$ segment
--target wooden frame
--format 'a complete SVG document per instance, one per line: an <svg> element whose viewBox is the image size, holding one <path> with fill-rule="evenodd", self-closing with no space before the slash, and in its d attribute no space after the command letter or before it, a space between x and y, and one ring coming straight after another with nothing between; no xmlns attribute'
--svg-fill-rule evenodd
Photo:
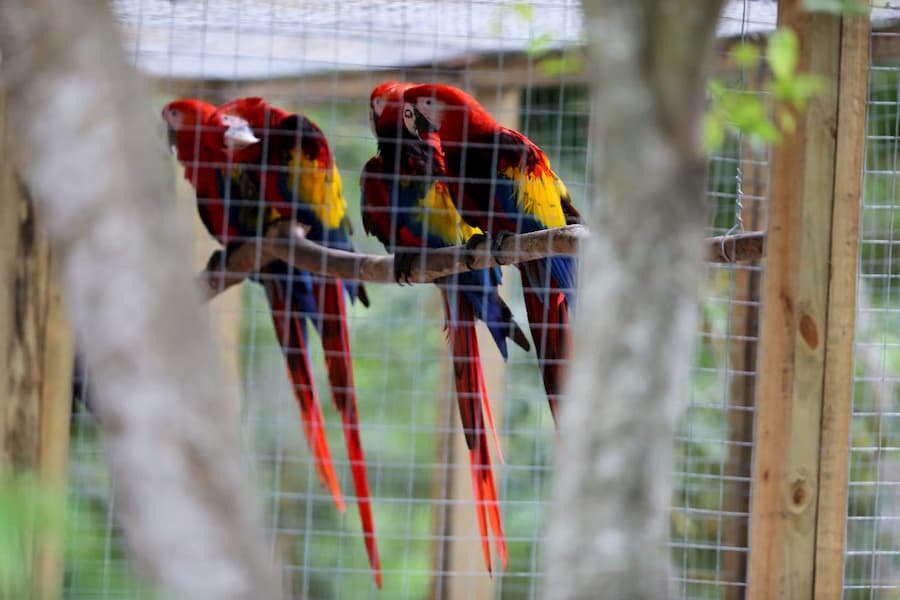
<svg viewBox="0 0 900 600"><path fill-rule="evenodd" d="M859 210L864 143L869 21L803 11L801 0L780 0L779 24L793 28L800 40L800 68L822 75L828 83L824 93L815 98L799 120L797 131L774 149L760 352L760 375L753 480L748 590L750 598L840 598L843 561L845 506L852 380L851 374Z"/></svg>
<svg viewBox="0 0 900 600"><path fill-rule="evenodd" d="M5 98L0 89L0 276L4 283L0 290L0 362L5 368L5 376L0 379L0 477L15 475L36 475L43 489L53 494L54 507L62 511L65 505L70 409L72 399L73 339L62 301L58 255L52 251L29 191L19 174L14 149L17 143L7 125ZM60 596L62 589L62 540L55 538L61 531L47 532L38 538L36 529L28 539L30 557L26 561L32 582L30 597L51 598ZM10 592L0 582L0 595Z"/></svg>

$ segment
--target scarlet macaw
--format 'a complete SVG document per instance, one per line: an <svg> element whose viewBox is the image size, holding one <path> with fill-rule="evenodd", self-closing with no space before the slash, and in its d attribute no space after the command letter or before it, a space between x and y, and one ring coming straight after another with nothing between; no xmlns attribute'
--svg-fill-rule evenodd
<svg viewBox="0 0 900 600"><path fill-rule="evenodd" d="M413 259L426 249L458 245L468 240L477 230L463 223L452 203L444 177L443 155L436 139L421 140L404 127L401 110L403 91L412 85L389 82L375 88L370 97L370 114L373 130L378 140L379 154L368 161L361 177L363 224L368 233L377 237L395 257L395 275L399 281L408 276ZM503 568L507 562L507 554L482 413L493 431L489 402L483 376L475 328L476 317L485 321L503 357L507 358L507 336L528 351L528 341L497 292L501 277L499 267L463 273L442 279L437 283L441 290L454 369L458 403L469 454L473 488L485 562L490 572L491 562L487 524L489 520Z"/></svg>
<svg viewBox="0 0 900 600"><path fill-rule="evenodd" d="M453 86L439 84L414 86L404 91L404 100L412 109L410 117L421 136L435 131L439 136L446 163L452 197L464 220L493 236L496 248L508 234L533 232L580 222L580 216L572 204L566 186L551 168L550 161L541 149L521 133L502 126L471 96ZM574 304L577 264L575 257L554 256L549 258L519 263L527 314L552 414L555 420L566 364L572 350L569 310Z"/></svg>
<svg viewBox="0 0 900 600"><path fill-rule="evenodd" d="M234 100L218 108L217 117L226 121L235 118L245 121L256 135L261 137L261 143L237 148L233 153L233 159L254 172L267 205L281 217L308 225L307 238L328 247L352 252L351 227L342 190L340 175L324 134L318 126L303 115L289 113L268 103L263 98L251 97ZM335 406L341 412L346 443L370 565L379 589L382 582L363 448L361 442L344 297L344 293L368 306L369 302L363 284L310 274L311 294L318 308L314 321L321 336Z"/></svg>
<svg viewBox="0 0 900 600"><path fill-rule="evenodd" d="M215 106L194 99L184 99L168 103L162 113L179 161L185 167L185 177L195 189L200 217L211 235L226 247L241 243L242 238L257 236L262 220L270 221L281 217L279 211L264 206L259 197L258 174L229 158L226 145L230 145L235 153L243 145L250 145L259 140L233 122L223 121ZM314 319L319 310L311 275L278 261L262 269L258 277L266 292L276 332L284 354L306 437L323 487L330 490L339 511L343 512L345 508L338 481L332 463L325 433L322 414L308 357L306 319Z"/></svg>

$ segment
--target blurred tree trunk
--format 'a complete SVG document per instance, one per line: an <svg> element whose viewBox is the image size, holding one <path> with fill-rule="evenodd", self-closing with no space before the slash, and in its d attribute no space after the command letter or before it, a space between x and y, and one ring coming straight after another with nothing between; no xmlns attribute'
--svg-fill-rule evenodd
<svg viewBox="0 0 900 600"><path fill-rule="evenodd" d="M652 599L671 597L668 540L674 434L693 344L706 212L704 197L705 158L700 148L700 118L703 112L705 69L722 0L586 0L584 4L590 59L597 69L593 93L594 202L580 270L581 286L568 404L563 405L558 465L546 557L545 595L561 600L589 598Z"/></svg>
<svg viewBox="0 0 900 600"><path fill-rule="evenodd" d="M238 449L238 434L228 414L223 375L187 258L191 256L185 229L176 221L173 203L164 185L163 141L153 133L151 96L125 62L120 40L106 2L61 2L57 0L7 0L0 4L0 47L10 120L16 127L23 173L58 256L72 321L92 374L92 403L101 423L114 483L117 509L135 565L145 577L181 596L195 598L277 598L259 514Z"/></svg>

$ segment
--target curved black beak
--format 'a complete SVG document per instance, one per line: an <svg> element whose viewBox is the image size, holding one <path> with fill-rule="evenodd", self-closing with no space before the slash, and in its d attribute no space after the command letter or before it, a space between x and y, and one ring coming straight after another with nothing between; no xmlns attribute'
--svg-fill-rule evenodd
<svg viewBox="0 0 900 600"><path fill-rule="evenodd" d="M177 136L176 131L171 125L167 125L167 135L169 146L174 149L177 144Z"/></svg>
<svg viewBox="0 0 900 600"><path fill-rule="evenodd" d="M427 117L417 109L413 107L415 120L415 127L419 133L437 133L438 129L432 122L427 119Z"/></svg>

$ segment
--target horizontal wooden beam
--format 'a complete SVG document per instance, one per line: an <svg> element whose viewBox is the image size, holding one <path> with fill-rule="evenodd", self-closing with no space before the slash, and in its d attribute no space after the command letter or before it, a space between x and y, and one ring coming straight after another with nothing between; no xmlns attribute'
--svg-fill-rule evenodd
<svg viewBox="0 0 900 600"><path fill-rule="evenodd" d="M560 58L561 51L548 52L540 57L519 53L472 55L434 64L382 70L335 71L304 76L281 77L256 80L211 80L164 78L154 79L158 93L183 97L234 97L255 95L298 98L304 101L366 99L377 84L391 80L429 82L438 81L472 90L483 89L541 87L559 87L565 85L589 85L593 72L592 67L585 58L581 48L571 48L566 51L573 69L551 69L544 61ZM727 76L739 70L724 52L719 52L713 66L714 72L721 76ZM760 45L762 36L749 36L746 41ZM727 41L722 48L727 48L738 41Z"/></svg>

